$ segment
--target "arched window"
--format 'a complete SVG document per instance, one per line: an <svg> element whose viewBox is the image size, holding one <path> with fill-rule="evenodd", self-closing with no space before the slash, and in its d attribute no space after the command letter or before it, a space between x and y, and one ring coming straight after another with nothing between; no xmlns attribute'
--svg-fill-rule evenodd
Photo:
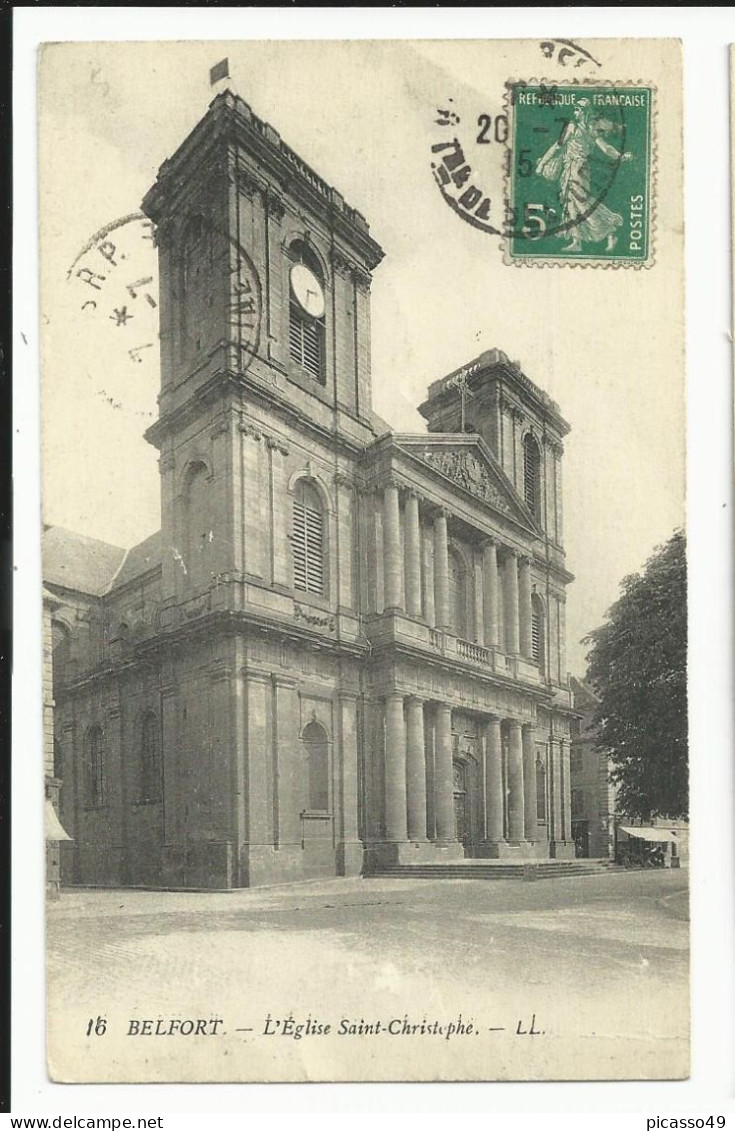
<svg viewBox="0 0 735 1131"><path fill-rule="evenodd" d="M327 733L323 727L317 722L310 722L303 731L303 741L306 749L307 759L308 789L308 809L317 812L329 812L329 749Z"/></svg>
<svg viewBox="0 0 735 1131"><path fill-rule="evenodd" d="M105 802L104 755L103 733L100 727L96 726L89 729L86 734L84 742L84 802L87 807L94 808L103 806Z"/></svg>
<svg viewBox="0 0 735 1131"><path fill-rule="evenodd" d="M206 465L198 461L190 466L187 479L185 508L187 533L186 560L184 564L189 585L194 592L208 587L212 579L212 565L214 533L212 523L212 505L211 486Z"/></svg>
<svg viewBox="0 0 735 1131"><path fill-rule="evenodd" d="M527 433L523 442L524 500L534 516L538 517L540 513L541 498L540 467L541 463L539 446L531 433Z"/></svg>
<svg viewBox="0 0 735 1131"><path fill-rule="evenodd" d="M157 716L152 712L147 712L142 720L141 735L139 775L139 801L160 801L162 792L162 782L159 731Z"/></svg>
<svg viewBox="0 0 735 1131"><path fill-rule="evenodd" d="M294 262L290 274L289 333L289 349L291 360L322 385L326 383L325 356L325 317L324 280L319 260L303 240L295 240L288 251Z"/></svg>
<svg viewBox="0 0 735 1131"><path fill-rule="evenodd" d="M537 817L538 821L545 822L547 819L547 779L545 759L539 754L537 754L536 769L537 807Z"/></svg>
<svg viewBox="0 0 735 1131"><path fill-rule="evenodd" d="M543 605L538 595L533 593L531 604L531 639L532 659L544 673L545 667L545 630Z"/></svg>
<svg viewBox="0 0 735 1131"><path fill-rule="evenodd" d="M321 499L313 485L301 479L295 488L293 500L293 514L291 538L293 558L293 583L295 589L307 592L322 594L325 589L325 572L324 568L325 546L325 517Z"/></svg>
<svg viewBox="0 0 735 1131"><path fill-rule="evenodd" d="M466 639L468 635L467 596L467 576L464 562L460 554L450 549L448 559L448 610L450 630L456 635Z"/></svg>

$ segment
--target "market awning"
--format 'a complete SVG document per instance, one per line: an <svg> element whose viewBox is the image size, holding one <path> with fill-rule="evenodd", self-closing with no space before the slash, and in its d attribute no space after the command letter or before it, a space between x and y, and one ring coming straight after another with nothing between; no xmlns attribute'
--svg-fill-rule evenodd
<svg viewBox="0 0 735 1131"><path fill-rule="evenodd" d="M50 842L72 841L72 839L63 828L51 801L46 798L45 805L45 841Z"/></svg>
<svg viewBox="0 0 735 1131"><path fill-rule="evenodd" d="M676 842L678 838L671 830L653 827L634 827L620 826L620 830L631 837L657 843Z"/></svg>

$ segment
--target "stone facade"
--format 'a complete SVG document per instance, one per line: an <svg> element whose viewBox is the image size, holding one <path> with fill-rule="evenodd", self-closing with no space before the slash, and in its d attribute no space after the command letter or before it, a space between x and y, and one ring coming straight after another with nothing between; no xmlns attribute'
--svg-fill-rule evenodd
<svg viewBox="0 0 735 1131"><path fill-rule="evenodd" d="M63 862L67 882L224 888L358 872L384 864L475 856L529 858L573 855L570 797L570 720L573 714L565 657L565 588L561 472L566 425L556 404L499 350L491 350L431 386L422 407L429 431L419 435L394 434L372 411L370 369L370 285L383 254L363 217L307 166L245 103L228 92L215 99L205 117L161 170L142 207L156 226L160 268L161 352L160 416L146 436L160 451L162 532L127 552L53 529L46 535L45 583L58 599L55 732L63 766L62 813L72 838ZM298 299L295 266L313 285L313 314Z"/></svg>
<svg viewBox="0 0 735 1131"><path fill-rule="evenodd" d="M600 700L587 682L572 677L571 682L575 707L580 715L572 724L571 755L571 802L572 830L578 856L613 859L615 843L616 790L609 777L610 767L607 753L596 746L597 731L594 722L594 714Z"/></svg>

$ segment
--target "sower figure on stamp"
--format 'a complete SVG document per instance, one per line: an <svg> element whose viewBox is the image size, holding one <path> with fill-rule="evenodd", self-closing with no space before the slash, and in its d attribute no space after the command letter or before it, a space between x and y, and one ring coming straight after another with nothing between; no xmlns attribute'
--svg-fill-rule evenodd
<svg viewBox="0 0 735 1131"><path fill-rule="evenodd" d="M563 251L579 251L583 241L596 242L606 239L606 250L610 251L614 248L623 218L600 201L595 201L596 194L592 182L591 163L597 149L613 160L630 161L633 155L628 152L621 153L602 138L601 134L614 128L606 119L592 117L588 99L580 99L574 107L574 119L565 125L559 138L537 162L536 172L549 181L558 180L562 207L562 218L573 240Z"/></svg>

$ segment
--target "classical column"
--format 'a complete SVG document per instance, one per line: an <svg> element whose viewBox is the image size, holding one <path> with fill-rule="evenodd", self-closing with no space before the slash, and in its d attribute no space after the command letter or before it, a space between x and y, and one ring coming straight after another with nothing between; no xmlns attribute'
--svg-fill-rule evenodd
<svg viewBox="0 0 735 1131"><path fill-rule="evenodd" d="M424 595L424 616L429 626L433 628L436 624L435 611L434 570L434 538L433 533L430 529L422 532L422 564Z"/></svg>
<svg viewBox="0 0 735 1131"><path fill-rule="evenodd" d="M408 839L412 841L426 841L426 773L423 700L411 695L407 700L406 778L407 782L407 803Z"/></svg>
<svg viewBox="0 0 735 1131"><path fill-rule="evenodd" d="M498 577L497 548L494 541L488 539L483 546L482 568L483 576L484 643L485 647L497 647L499 643L498 634Z"/></svg>
<svg viewBox="0 0 735 1131"><path fill-rule="evenodd" d="M437 841L447 842L456 840L454 805L454 785L452 756L451 709L447 704L439 703L436 708L435 733L435 762L434 771L436 834Z"/></svg>
<svg viewBox="0 0 735 1131"><path fill-rule="evenodd" d="M484 579L481 558L473 551L472 558L472 575L471 579L473 595L474 615L474 639L479 645L483 645L484 639Z"/></svg>
<svg viewBox="0 0 735 1131"><path fill-rule="evenodd" d="M521 723L517 720L508 720L509 738L508 765L509 807L509 839L512 843L523 841L525 832L524 797L523 751L521 729Z"/></svg>
<svg viewBox="0 0 735 1131"><path fill-rule="evenodd" d="M559 753L561 773L561 797L562 817L561 824L563 840L568 842L572 840L571 825L571 792L570 743L562 738L560 742L560 749Z"/></svg>
<svg viewBox="0 0 735 1131"><path fill-rule="evenodd" d="M504 561L503 576L504 614L506 652L511 655L517 655L519 651L519 612L517 556L514 550L506 550Z"/></svg>
<svg viewBox="0 0 735 1131"><path fill-rule="evenodd" d="M401 609L401 562L400 517L398 487L391 483L384 487L383 496L383 553L384 575L384 611Z"/></svg>
<svg viewBox="0 0 735 1131"><path fill-rule="evenodd" d="M549 783L549 791L551 806L550 839L555 842L563 840L562 823L561 774L561 760L558 740L550 733L549 740L549 763L548 767Z"/></svg>
<svg viewBox="0 0 735 1131"><path fill-rule="evenodd" d="M435 719L434 712L425 707L424 714L425 767L426 773L426 831L428 840L434 840L436 835L435 798L434 771L435 761Z"/></svg>
<svg viewBox="0 0 735 1131"><path fill-rule="evenodd" d="M434 578L435 600L435 619L437 628L446 629L448 624L448 572L449 568L448 553L447 518L446 513L440 510L436 514L434 520Z"/></svg>
<svg viewBox="0 0 735 1131"><path fill-rule="evenodd" d="M385 797L386 839L395 843L407 840L406 754L406 735L403 704L403 695L394 692L387 695L385 699Z"/></svg>
<svg viewBox="0 0 735 1131"><path fill-rule="evenodd" d="M417 495L413 492L409 492L406 502L405 511L405 570L406 592L406 610L409 615L417 617L421 615L422 608L421 593L421 544L419 520L419 505Z"/></svg>
<svg viewBox="0 0 735 1131"><path fill-rule="evenodd" d="M487 823L486 840L497 843L503 841L503 782L501 728L500 720L495 717L489 717L485 725L486 749L486 819Z"/></svg>
<svg viewBox="0 0 735 1131"><path fill-rule="evenodd" d="M536 749L535 740L535 726L531 724L523 724L522 731L523 771L524 793L524 832L526 840L535 841L538 836L537 809Z"/></svg>
<svg viewBox="0 0 735 1131"><path fill-rule="evenodd" d="M519 646L521 655L527 658L531 658L532 650L531 565L529 557L524 556L519 558L518 600L519 604Z"/></svg>

